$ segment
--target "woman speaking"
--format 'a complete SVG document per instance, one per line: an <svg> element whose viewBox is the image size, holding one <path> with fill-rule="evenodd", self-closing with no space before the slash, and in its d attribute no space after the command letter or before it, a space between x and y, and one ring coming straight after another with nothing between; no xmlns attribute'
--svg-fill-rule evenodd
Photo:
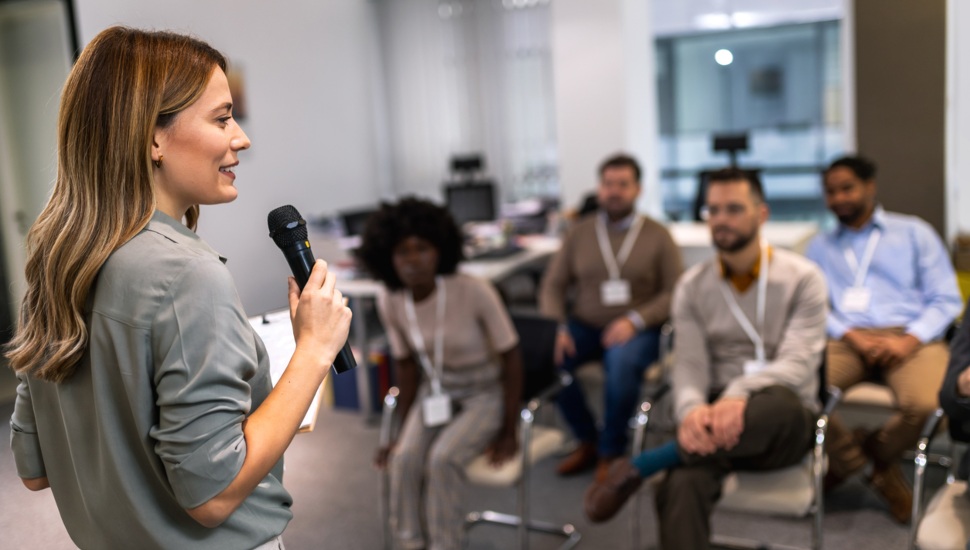
<svg viewBox="0 0 970 550"><path fill-rule="evenodd" d="M99 34L82 52L63 89L59 114L57 175L52 197L28 234L27 290L17 331L5 353L20 380L12 421L12 443L18 474L30 490L51 489L68 533L80 548L283 548L280 536L291 517L291 498L282 485L282 456L347 335L351 314L324 263L318 261L303 292L289 279L289 303L297 346L280 382L271 388L267 351L249 324L223 259L194 233L199 206L233 202L239 151L250 148L250 141L233 119L225 57L202 41L176 34L112 27Z"/></svg>

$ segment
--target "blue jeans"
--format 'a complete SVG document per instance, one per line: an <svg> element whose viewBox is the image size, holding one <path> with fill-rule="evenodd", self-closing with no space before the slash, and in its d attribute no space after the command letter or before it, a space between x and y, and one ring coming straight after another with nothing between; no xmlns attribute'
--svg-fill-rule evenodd
<svg viewBox="0 0 970 550"><path fill-rule="evenodd" d="M592 327L570 318L568 328L575 344L576 352L572 357L566 357L560 368L572 374L582 363L601 358L604 370L604 419L602 431L598 434L595 421L587 405L581 388L575 383L568 386L560 393L557 402L562 413L577 439L587 443L598 442L598 450L601 457L615 457L626 453L628 422L636 406L645 369L657 359L659 351L659 328L650 328L638 332L626 343L603 350L601 343L603 329Z"/></svg>

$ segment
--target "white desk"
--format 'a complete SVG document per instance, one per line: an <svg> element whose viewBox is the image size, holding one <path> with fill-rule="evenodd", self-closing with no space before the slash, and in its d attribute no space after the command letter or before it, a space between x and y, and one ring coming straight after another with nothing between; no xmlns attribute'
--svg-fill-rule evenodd
<svg viewBox="0 0 970 550"><path fill-rule="evenodd" d="M498 282L515 273L533 266L542 267L559 248L561 243L560 238L541 236L521 237L518 243L524 250L502 258L463 261L458 265L459 272L494 282ZM373 279L356 277L352 271L337 266L333 268L337 277L337 287L345 296L353 298L376 298L384 289L383 284Z"/></svg>
<svg viewBox="0 0 970 550"><path fill-rule="evenodd" d="M674 240L680 248L685 269L714 257L714 251L711 240L710 230L704 222L677 222L666 225ZM817 224L813 222L777 222L767 221L762 229L765 237L772 246L791 250L799 253L803 253L808 243L818 230Z"/></svg>

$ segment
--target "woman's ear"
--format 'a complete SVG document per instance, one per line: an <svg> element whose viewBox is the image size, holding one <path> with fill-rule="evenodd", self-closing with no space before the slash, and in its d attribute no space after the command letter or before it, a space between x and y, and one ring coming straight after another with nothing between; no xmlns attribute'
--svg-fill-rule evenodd
<svg viewBox="0 0 970 550"><path fill-rule="evenodd" d="M163 155L163 145L165 142L166 132L163 128L156 127L152 136L151 159L157 166L160 162Z"/></svg>

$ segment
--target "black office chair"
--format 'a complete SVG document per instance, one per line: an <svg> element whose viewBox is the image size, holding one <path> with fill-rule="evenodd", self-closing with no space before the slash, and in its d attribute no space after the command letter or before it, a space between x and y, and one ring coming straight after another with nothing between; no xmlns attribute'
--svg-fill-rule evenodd
<svg viewBox="0 0 970 550"><path fill-rule="evenodd" d="M722 497L717 504L718 508L761 514L803 517L811 512L813 517L811 550L821 550L823 542L823 483L825 467L824 454L824 445L830 414L841 398L841 390L827 385L825 355L823 352L819 372L819 398L822 408L817 416L812 448L803 462L783 469L760 472L737 471L728 475L722 485ZM650 415L656 409L657 403L669 391L669 385L663 384L642 404L632 422L635 430L632 456L636 456L642 452ZM714 535L711 540L715 547L769 549L769 544L759 541ZM642 491L634 496L633 516L630 525L632 548L637 549L641 548L639 521L641 510Z"/></svg>
<svg viewBox="0 0 970 550"><path fill-rule="evenodd" d="M534 315L512 314L512 320L518 334L523 367L523 404L519 429L520 449L517 455L497 469L489 465L484 454L477 457L464 469L470 483L492 486L517 486L517 515L490 511L469 512L466 517L466 528L483 523L517 528L520 549L527 550L529 546L529 531L561 536L566 539L559 549L564 550L573 548L582 537L572 524L559 525L531 518L530 508L529 477L531 466L559 450L566 438L559 429L535 425L536 414L566 385L572 382L570 375L558 372L553 359L557 322ZM390 441L393 424L393 412L397 405L398 389L392 387L384 401L380 440L385 445ZM390 548L392 539L389 529L389 486L387 470L384 470L381 487L381 506L385 537L385 548Z"/></svg>

